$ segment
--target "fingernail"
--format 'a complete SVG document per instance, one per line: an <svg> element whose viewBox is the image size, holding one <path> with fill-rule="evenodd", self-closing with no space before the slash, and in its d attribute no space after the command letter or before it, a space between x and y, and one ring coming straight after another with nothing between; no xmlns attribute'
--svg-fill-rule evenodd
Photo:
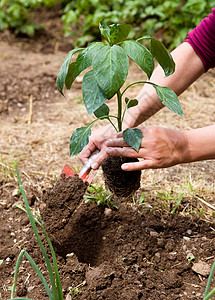
<svg viewBox="0 0 215 300"><path fill-rule="evenodd" d="M91 167L93 168L91 169L96 169L100 166L99 165L98 163L94 163Z"/></svg>
<svg viewBox="0 0 215 300"><path fill-rule="evenodd" d="M127 169L128 171L128 166L126 165L122 165L122 169L126 171Z"/></svg>
<svg viewBox="0 0 215 300"><path fill-rule="evenodd" d="M112 149L108 148L107 147L106 152L107 154L111 154L112 153Z"/></svg>
<svg viewBox="0 0 215 300"><path fill-rule="evenodd" d="M107 140L106 143L107 146L109 146L111 142L111 140Z"/></svg>

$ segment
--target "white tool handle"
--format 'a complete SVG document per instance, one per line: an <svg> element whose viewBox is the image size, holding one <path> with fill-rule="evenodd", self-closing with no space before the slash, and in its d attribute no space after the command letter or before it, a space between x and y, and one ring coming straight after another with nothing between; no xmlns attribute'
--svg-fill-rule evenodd
<svg viewBox="0 0 215 300"><path fill-rule="evenodd" d="M80 179L86 172L89 173L89 171L91 168L91 164L96 156L98 154L99 150L95 150L89 158L88 160L84 165L79 174Z"/></svg>

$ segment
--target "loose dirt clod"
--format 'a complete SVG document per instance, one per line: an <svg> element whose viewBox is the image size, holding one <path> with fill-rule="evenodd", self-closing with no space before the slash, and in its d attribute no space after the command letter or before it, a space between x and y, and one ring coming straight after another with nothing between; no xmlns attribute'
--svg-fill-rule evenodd
<svg viewBox="0 0 215 300"><path fill-rule="evenodd" d="M208 276L210 274L211 268L209 264L205 262L200 260L198 263L194 263L192 269L195 272L203 276Z"/></svg>
<svg viewBox="0 0 215 300"><path fill-rule="evenodd" d="M50 192L46 194L45 199L46 206L42 212L42 218L44 221L44 225L48 233L51 238L56 252L63 257L70 253L75 253L81 263L82 262L87 263L91 265L95 265L98 258L98 254L102 245L102 218L104 214L102 209L96 205L85 204L82 200L88 184L83 182L76 174L75 176L66 178L63 175Z"/></svg>
<svg viewBox="0 0 215 300"><path fill-rule="evenodd" d="M69 218L80 203L87 188L88 184L84 183L82 179L80 179L78 175L71 177L66 178L64 174L60 178L56 183L53 189L46 194L44 198L44 202L46 203L46 207L42 213L42 218L46 223L47 215L53 218L57 210L57 216L56 214L57 219L62 218L64 225L68 222L67 218ZM52 227L54 225L52 222ZM48 220L47 223L48 225Z"/></svg>
<svg viewBox="0 0 215 300"><path fill-rule="evenodd" d="M66 234L67 226L70 221L70 219L74 212L80 205L83 199L83 196L87 188L88 184L83 182L78 175L71 177L66 178L64 174L60 178L56 183L53 189L45 194L44 199L46 206L43 210L41 214L46 230L50 234L54 237L54 241L53 241L56 246L58 251L63 255L72 252L70 251L65 253L63 247L66 238Z"/></svg>
<svg viewBox="0 0 215 300"><path fill-rule="evenodd" d="M109 190L119 197L127 197L134 193L140 187L140 183L141 171L133 171L127 172L122 170L121 167L122 164L128 162L137 162L138 160L134 158L113 157L109 157L103 161L102 166L106 186L110 189Z"/></svg>

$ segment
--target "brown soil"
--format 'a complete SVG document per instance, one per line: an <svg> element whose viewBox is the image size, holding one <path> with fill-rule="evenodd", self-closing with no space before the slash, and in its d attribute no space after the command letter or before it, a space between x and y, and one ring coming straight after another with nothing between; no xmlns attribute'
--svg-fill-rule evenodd
<svg viewBox="0 0 215 300"><path fill-rule="evenodd" d="M102 164L102 168L104 175L105 183L107 188L118 197L127 197L131 195L137 190L139 189L140 185L141 171L137 171L127 172L122 170L121 167L122 164L128 162L134 162L138 161L137 159L118 157L109 157L104 160Z"/></svg>
<svg viewBox="0 0 215 300"><path fill-rule="evenodd" d="M74 252L73 247L77 246L73 239L73 232L75 232L72 226L74 211L81 205L81 201L83 201L83 196L87 188L87 184L85 183L76 175L73 177L66 178L63 174L57 182L52 190L46 194L43 200L46 206L43 210L41 215L44 222L45 227L49 234L49 235L53 237L53 242L56 249L57 253L65 257L69 253Z"/></svg>
<svg viewBox="0 0 215 300"><path fill-rule="evenodd" d="M103 210L96 205L83 203L83 196L86 186L76 175L74 178L61 178L50 191L45 192L44 198L45 206L42 210L44 225L52 240L58 257L59 269L65 296L68 292L68 286L79 287L80 294L77 299L161 299L201 299L205 288L207 276L203 276L193 271L192 267L194 261L188 262L188 258L193 254L196 263L203 259L209 267L214 260L215 242L214 224L191 215L184 216L176 214L171 215L170 211L152 210L144 206L139 206L128 203L121 203L116 210ZM26 249L47 277L47 273L42 256L27 218L23 212L14 208L11 212L17 216L12 225L25 229L24 233L16 232L16 237L19 241L22 235ZM33 299L48 299L40 282L27 261L23 259L18 282L17 296L26 296ZM8 259L1 267L1 275L4 284L11 279L10 271L16 260L19 250L14 246L2 243L0 257ZM10 240L14 241L9 226L7 231L3 230L3 240L10 234ZM3 221L8 217L6 206L3 215ZM2 299L6 299L8 294L5 289ZM26 280L27 274L32 274L30 279ZM13 204L12 198L6 205ZM26 241L26 232L29 237Z"/></svg>
<svg viewBox="0 0 215 300"><path fill-rule="evenodd" d="M143 171L141 177L141 187L134 195L122 203L117 199L118 210L103 209L92 203L84 203L83 197L86 187L79 178L56 180L67 160L77 172L81 165L76 157L69 159L69 140L72 132L78 127L87 125L91 119L87 114L82 103L80 82L76 81L72 90L66 93L67 100L60 96L56 89L55 79L63 60L67 54L59 51L59 44L47 36L47 41L44 36L33 39L16 38L8 33L2 34L0 44L1 83L0 88L0 216L0 260L4 260L0 267L0 299L9 299L16 261L21 249L25 248L36 262L46 278L48 277L44 261L25 212L17 208L17 204L23 205L23 200L18 191L17 179L14 173L14 164L17 162L30 206L33 210L40 211L56 250L59 269L65 299L70 300L69 287L78 288L78 295L72 299L130 299L202 299L208 278L208 272L202 273L204 262L209 270L214 262L215 244L213 210L200 201L204 200L214 206L214 178L215 166L213 161L208 161L172 167L167 169ZM215 72L211 70L190 87L180 98L186 118L181 118L164 109L145 124L176 128L181 130L209 125L215 123L214 97L215 89ZM43 286L27 260L23 257L18 278L17 296L22 296L37 300L48 299ZM51 36L60 36L59 14L53 14L46 28L55 28ZM128 82L142 78L142 72L132 64L132 71L129 75ZM92 183L104 186L100 169ZM175 213L171 213L181 193L185 194ZM134 98L139 89L135 87L129 91L129 97ZM111 111L115 110L114 100L109 100ZM192 269L198 262L202 265L199 271ZM29 107L31 94L33 98L32 112ZM62 38L58 43L64 43Z"/></svg>
<svg viewBox="0 0 215 300"><path fill-rule="evenodd" d="M205 223L197 218L187 217L163 215L160 211L152 212L121 203L116 211L108 209L104 211L96 205L80 203L87 186L76 176L72 178L62 178L45 198L46 206L42 213L46 228L54 243L56 252L64 257L67 268L63 269L71 283L78 274L79 281L76 277L76 285L84 284L77 299L177 299L183 296L182 290L187 288L185 284L192 286L199 276L192 271L192 263L187 261L186 256L189 248L198 262L202 251L209 257L213 256L215 248L215 233L211 228L211 224ZM203 279L198 286L198 294L202 294L205 283ZM71 268L71 260L77 264L75 271ZM211 241L206 242L206 238Z"/></svg>

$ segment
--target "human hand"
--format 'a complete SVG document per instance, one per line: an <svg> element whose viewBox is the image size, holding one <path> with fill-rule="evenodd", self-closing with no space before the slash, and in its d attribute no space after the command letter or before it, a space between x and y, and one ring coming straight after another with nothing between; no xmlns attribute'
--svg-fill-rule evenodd
<svg viewBox="0 0 215 300"><path fill-rule="evenodd" d="M122 169L126 171L132 171L146 169L166 168L183 162L185 153L187 148L187 140L186 136L183 132L166 128L154 127L150 126L140 128L143 134L143 137L139 151L137 152L132 148L125 143L122 137L122 132L118 133L116 139L107 140L106 144L107 148L105 149L107 154L108 155L128 157L142 158L143 160L133 163L126 163L122 165Z"/></svg>
<svg viewBox="0 0 215 300"><path fill-rule="evenodd" d="M106 145L106 141L109 139L115 138L116 136L116 132L112 125L107 125L93 131L90 137L89 138L89 143L85 146L81 152L80 151L79 157L83 164L87 163L86 162L95 150L98 148L99 152L95 157L91 166L94 169L98 169L104 159L108 157L106 150L107 146Z"/></svg>

